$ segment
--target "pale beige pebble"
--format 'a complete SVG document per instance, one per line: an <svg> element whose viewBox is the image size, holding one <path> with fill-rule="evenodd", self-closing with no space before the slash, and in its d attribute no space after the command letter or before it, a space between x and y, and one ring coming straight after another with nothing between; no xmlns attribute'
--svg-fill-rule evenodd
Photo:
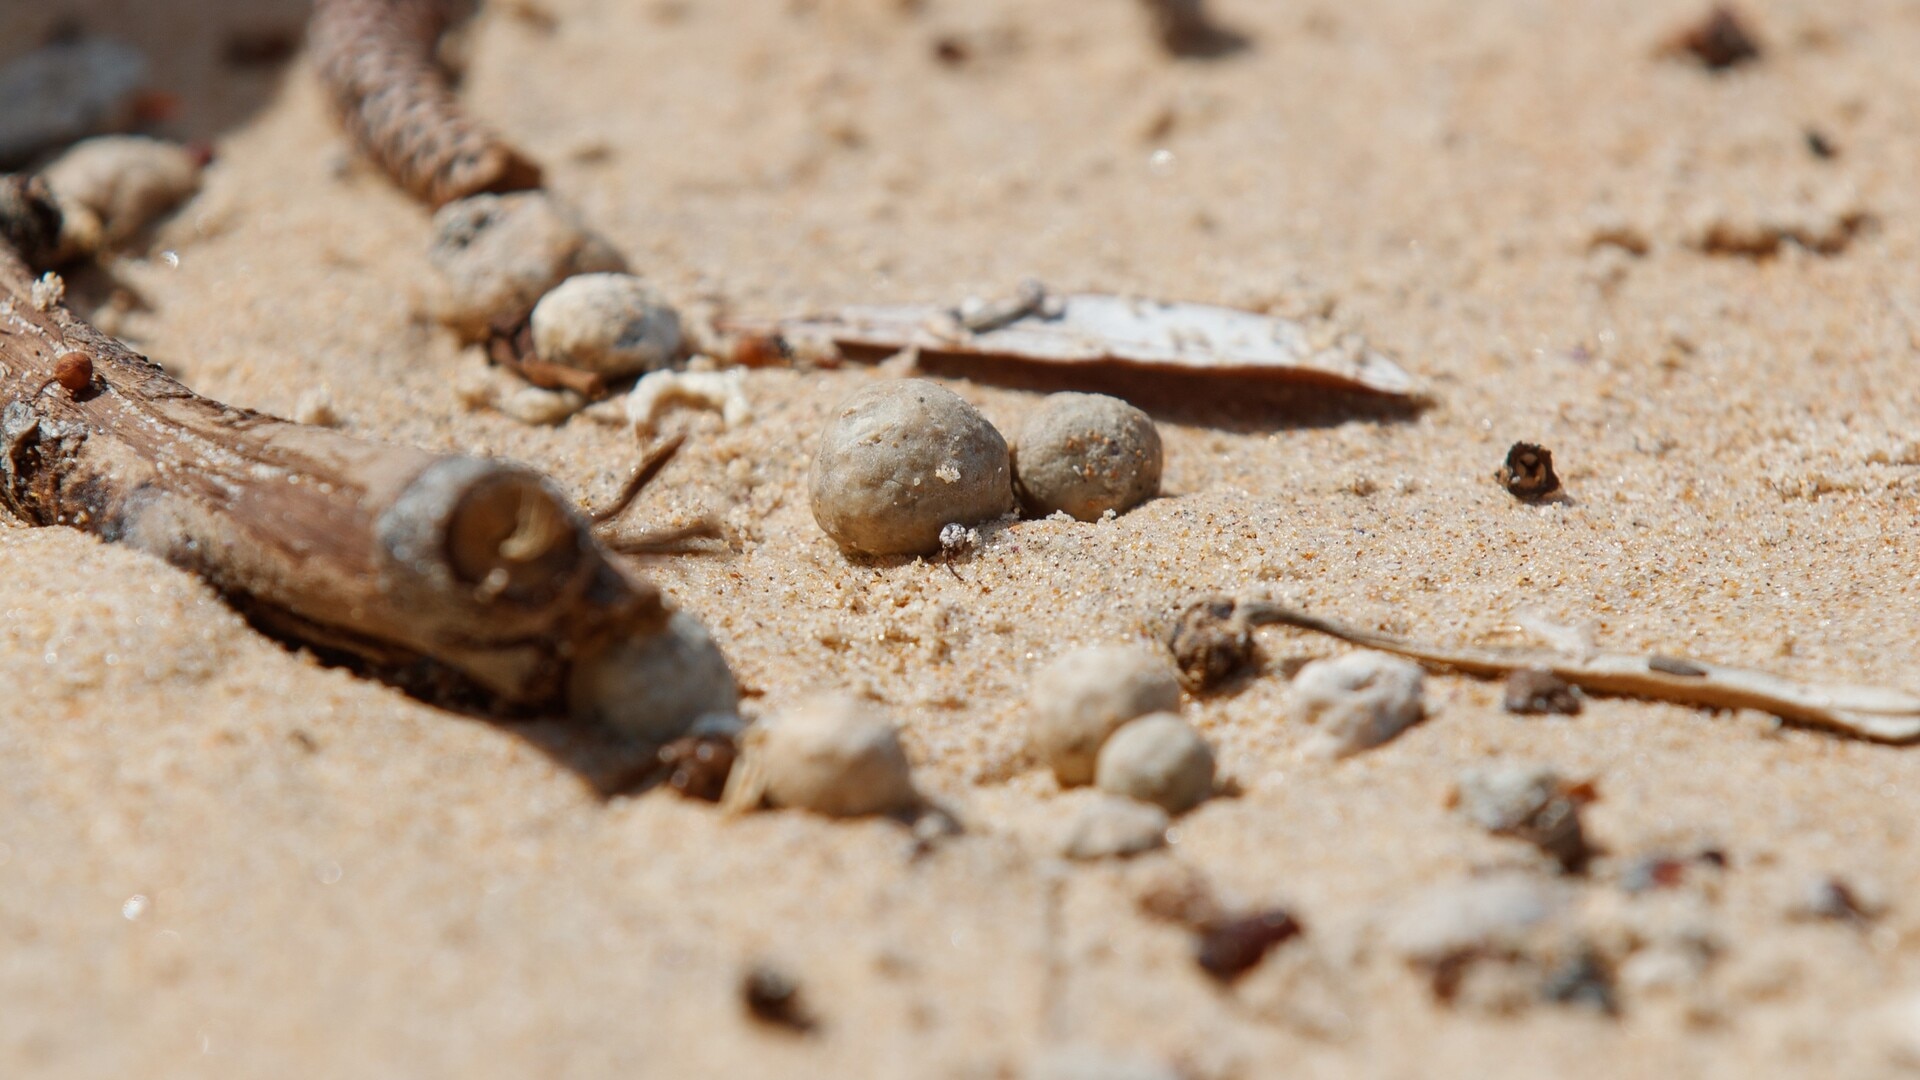
<svg viewBox="0 0 1920 1080"><path fill-rule="evenodd" d="M1137 855L1166 845L1170 816L1160 806L1123 797L1104 797L1083 807L1070 821L1061 838L1058 849L1067 859L1090 860Z"/></svg>
<svg viewBox="0 0 1920 1080"><path fill-rule="evenodd" d="M1288 710L1294 722L1316 726L1316 733L1307 745L1308 754L1339 759L1387 742L1424 716L1422 668L1410 661L1375 651L1361 651L1307 663L1295 677L1288 693Z"/></svg>
<svg viewBox="0 0 1920 1080"><path fill-rule="evenodd" d="M1386 931L1387 948L1411 964L1433 967L1469 954L1505 951L1519 946L1531 931L1567 910L1573 896L1565 886L1529 874L1504 873L1429 887L1411 899L1391 918Z"/></svg>
<svg viewBox="0 0 1920 1080"><path fill-rule="evenodd" d="M1698 985L1710 969L1711 956L1698 949L1675 943L1663 943L1634 952L1621 963L1617 975L1620 987L1631 996L1677 994Z"/></svg>
<svg viewBox="0 0 1920 1080"><path fill-rule="evenodd" d="M892 721L873 703L847 694L830 694L810 699L759 724L749 734L748 749L760 774L767 802L774 806L805 810L833 817L852 817L903 812L919 806L920 798L912 782L911 768Z"/></svg>
<svg viewBox="0 0 1920 1080"><path fill-rule="evenodd" d="M324 385L310 387L301 393L295 404L292 417L297 423L331 427L341 422L334 404L330 389Z"/></svg>
<svg viewBox="0 0 1920 1080"><path fill-rule="evenodd" d="M565 280L541 297L530 313L534 350L543 361L617 377L657 369L669 363L680 349L682 337L679 315L653 287L629 273L581 273Z"/></svg>
<svg viewBox="0 0 1920 1080"><path fill-rule="evenodd" d="M179 145L144 136L112 135L87 139L73 146L45 168L42 174L65 214L90 216L97 225L92 231L99 246L110 246L125 241L197 193L201 183L202 165L192 152Z"/></svg>
<svg viewBox="0 0 1920 1080"><path fill-rule="evenodd" d="M483 339L493 326L513 327L527 316L541 297L574 274L624 271L626 262L610 242L587 229L574 211L544 192L478 195L445 204L433 215L434 237L427 256L438 275L438 292L433 305L436 316L464 339Z"/></svg>
<svg viewBox="0 0 1920 1080"><path fill-rule="evenodd" d="M1015 491L1025 513L1036 518L1063 511L1079 521L1093 521L1108 513L1122 513L1159 493L1163 462L1162 442L1148 414L1118 398L1091 393L1057 393L1049 396L1024 422L1010 451Z"/></svg>
<svg viewBox="0 0 1920 1080"><path fill-rule="evenodd" d="M663 631L652 636L621 638L578 660L569 675L568 696L570 710L577 720L605 725L650 742L664 743L687 733L702 717L735 712L739 695L728 664L703 625L685 612L674 612Z"/></svg>
<svg viewBox="0 0 1920 1080"><path fill-rule="evenodd" d="M1108 738L1098 754L1095 783L1102 791L1155 804L1172 814L1183 813L1206 799L1212 792L1216 766L1214 754L1203 736L1179 717L1165 712L1150 714L1125 723Z"/></svg>
<svg viewBox="0 0 1920 1080"><path fill-rule="evenodd" d="M1034 753L1049 766L1063 788L1094 782L1099 751L1112 733L1128 721L1150 713L1174 711L1180 704L1179 676L1163 652L1138 645L1099 645L1079 648L1052 661L1035 673L1029 697L1031 724L1029 743Z"/></svg>
<svg viewBox="0 0 1920 1080"><path fill-rule="evenodd" d="M737 428L751 419L752 411L744 392L746 371L739 369L721 371L653 371L639 379L624 400L624 418L641 434L650 434L661 411L671 404L684 404L720 412L723 424L730 429Z"/></svg>
<svg viewBox="0 0 1920 1080"><path fill-rule="evenodd" d="M971 405L942 386L923 379L905 379L869 385L841 403L820 439L810 474L811 507L816 523L846 552L867 555L914 555L939 551L942 529L951 523L969 526L1003 516L1012 506L1008 449L1000 433Z"/></svg>

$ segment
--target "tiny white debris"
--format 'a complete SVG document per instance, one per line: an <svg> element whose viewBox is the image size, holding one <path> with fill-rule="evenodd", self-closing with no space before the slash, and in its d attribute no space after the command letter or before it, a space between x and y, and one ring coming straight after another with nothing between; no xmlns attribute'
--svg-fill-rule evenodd
<svg viewBox="0 0 1920 1080"><path fill-rule="evenodd" d="M933 471L936 477L949 484L957 483L963 475L953 462L944 462Z"/></svg>
<svg viewBox="0 0 1920 1080"><path fill-rule="evenodd" d="M734 428L751 419L751 408L744 394L745 370L733 369L722 371L654 371L642 377L625 399L625 416L640 434L652 433L655 420L664 407L672 403L682 403L719 411L726 427Z"/></svg>
<svg viewBox="0 0 1920 1080"><path fill-rule="evenodd" d="M1061 786L1083 785L1094 781L1100 748L1122 724L1149 713L1173 711L1180 705L1178 676L1165 654L1142 647L1109 645L1082 648L1063 655L1035 673L1030 698L1032 751L1050 767Z"/></svg>
<svg viewBox="0 0 1920 1080"><path fill-rule="evenodd" d="M1423 673L1418 664L1377 651L1361 651L1330 659L1315 661L1304 666L1293 681L1289 696L1289 712L1296 722L1316 725L1318 730L1307 747L1309 754L1339 759L1387 742L1423 717Z"/></svg>
<svg viewBox="0 0 1920 1080"><path fill-rule="evenodd" d="M536 425L550 425L562 423L585 406L585 397L571 390L548 390L533 386L503 368L481 363L462 368L455 376L455 394L470 409L491 408L513 419Z"/></svg>
<svg viewBox="0 0 1920 1080"><path fill-rule="evenodd" d="M48 271L33 283L30 290L30 298L36 310L44 312L63 302L65 294L65 283L59 274Z"/></svg>

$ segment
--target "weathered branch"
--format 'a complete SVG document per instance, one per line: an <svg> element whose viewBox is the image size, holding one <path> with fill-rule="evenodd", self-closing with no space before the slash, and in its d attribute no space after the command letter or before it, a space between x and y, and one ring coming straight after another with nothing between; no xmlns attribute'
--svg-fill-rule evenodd
<svg viewBox="0 0 1920 1080"><path fill-rule="evenodd" d="M0 501L30 523L67 525L138 548L204 577L263 626L326 649L349 653L387 672L431 670L478 688L499 705L552 709L564 706L573 667L665 634L670 612L656 590L613 569L568 501L538 474L498 462L385 446L227 406L196 395L152 363L84 323L59 303L57 278L37 282L10 244L0 243ZM76 353L91 361L92 381L72 393L55 377L62 358Z"/></svg>
<svg viewBox="0 0 1920 1080"><path fill-rule="evenodd" d="M436 42L451 18L451 0L317 0L309 28L309 42L319 74L343 122L359 146L405 189L434 206L479 193L524 190L541 186L539 167L465 114L452 93L435 58Z"/></svg>

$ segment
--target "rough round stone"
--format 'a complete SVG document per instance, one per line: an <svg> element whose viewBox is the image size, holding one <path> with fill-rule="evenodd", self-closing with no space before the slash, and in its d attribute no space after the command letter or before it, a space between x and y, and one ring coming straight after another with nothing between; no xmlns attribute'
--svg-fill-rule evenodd
<svg viewBox="0 0 1920 1080"><path fill-rule="evenodd" d="M1058 850L1067 858L1078 860L1093 860L1113 857L1124 858L1165 846L1170 817L1160 806L1127 798L1102 796L1083 808L1072 820L1062 837Z"/></svg>
<svg viewBox="0 0 1920 1080"><path fill-rule="evenodd" d="M544 361L616 377L662 368L674 358L683 340L678 314L653 288L636 276L618 273L589 273L569 277L539 299L530 316L535 353Z"/></svg>
<svg viewBox="0 0 1920 1080"><path fill-rule="evenodd" d="M774 806L801 809L836 817L850 817L906 811L920 801L911 779L911 770L893 724L874 705L849 695L830 695L812 699L764 723L754 737L753 750L764 781L766 800Z"/></svg>
<svg viewBox="0 0 1920 1080"><path fill-rule="evenodd" d="M42 175L70 221L63 228L77 247L110 246L125 241L200 190L201 161L185 147L145 136L118 135L90 138L73 146L45 168Z"/></svg>
<svg viewBox="0 0 1920 1080"><path fill-rule="evenodd" d="M577 719L605 724L653 743L665 743L686 734L704 715L734 712L739 695L726 661L701 623L682 612L675 612L661 634L618 640L574 665L568 688L571 711Z"/></svg>
<svg viewBox="0 0 1920 1080"><path fill-rule="evenodd" d="M1318 731L1308 748L1311 753L1332 758L1344 757L1387 742L1424 716L1422 668L1408 660L1375 651L1362 651L1306 664L1295 677L1289 694L1289 710L1295 722L1318 725Z"/></svg>
<svg viewBox="0 0 1920 1080"><path fill-rule="evenodd" d="M1059 657L1036 673L1031 694L1033 728L1029 738L1033 750L1052 770L1062 787L1092 783L1101 747L1122 724L1149 713L1177 710L1180 702L1179 678L1165 655L1145 647L1108 645L1081 648Z"/></svg>
<svg viewBox="0 0 1920 1080"><path fill-rule="evenodd" d="M1025 513L1042 517L1062 510L1080 521L1094 521L1109 511L1123 512L1158 494L1162 470L1162 444L1154 424L1144 412L1115 397L1086 393L1060 393L1049 396L1020 428L1012 453L1015 491Z"/></svg>
<svg viewBox="0 0 1920 1080"><path fill-rule="evenodd" d="M1011 507L1008 451L1003 437L977 410L952 392L927 380L908 379L876 384L859 391L841 405L822 436L810 477L811 506L816 522L846 552L867 555L925 554L940 550L942 529L949 524L972 525L1001 516Z"/></svg>
<svg viewBox="0 0 1920 1080"><path fill-rule="evenodd" d="M583 273L624 271L624 260L609 242L588 230L573 212L542 192L478 195L448 203L436 212L429 259L442 279L434 310L441 321L467 340L482 340L493 326L513 327L528 315L540 298L570 276Z"/></svg>
<svg viewBox="0 0 1920 1080"><path fill-rule="evenodd" d="M1215 769L1214 755L1204 738L1175 714L1161 712L1129 721L1112 734L1099 752L1095 782L1102 791L1158 805L1172 815L1182 813L1203 801L1212 791Z"/></svg>

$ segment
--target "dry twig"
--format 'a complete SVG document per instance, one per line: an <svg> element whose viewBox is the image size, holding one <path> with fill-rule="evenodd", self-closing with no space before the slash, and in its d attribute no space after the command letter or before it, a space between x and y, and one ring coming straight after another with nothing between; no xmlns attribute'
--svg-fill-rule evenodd
<svg viewBox="0 0 1920 1080"><path fill-rule="evenodd" d="M0 502L34 525L68 525L143 550L206 578L262 627L330 652L345 654L427 692L479 690L487 703L547 709L563 705L571 667L593 661L603 645L658 634L670 613L656 590L613 569L581 518L543 477L506 464L369 443L321 428L295 424L199 397L150 362L84 323L61 305L58 278L36 279L9 243L0 242ZM40 392L59 380L61 362L76 353L90 363L92 377L76 392Z"/></svg>
<svg viewBox="0 0 1920 1080"><path fill-rule="evenodd" d="M1267 601L1241 602L1233 616L1249 625L1279 624L1320 632L1362 646L1408 657L1431 666L1483 676L1502 677L1522 668L1544 669L1587 692L1652 699L1712 708L1746 708L1876 741L1904 743L1920 739L1920 696L1892 689L1842 684L1802 683L1763 672L1665 656L1598 652L1577 658L1543 650L1477 648L1425 644L1346 625Z"/></svg>

